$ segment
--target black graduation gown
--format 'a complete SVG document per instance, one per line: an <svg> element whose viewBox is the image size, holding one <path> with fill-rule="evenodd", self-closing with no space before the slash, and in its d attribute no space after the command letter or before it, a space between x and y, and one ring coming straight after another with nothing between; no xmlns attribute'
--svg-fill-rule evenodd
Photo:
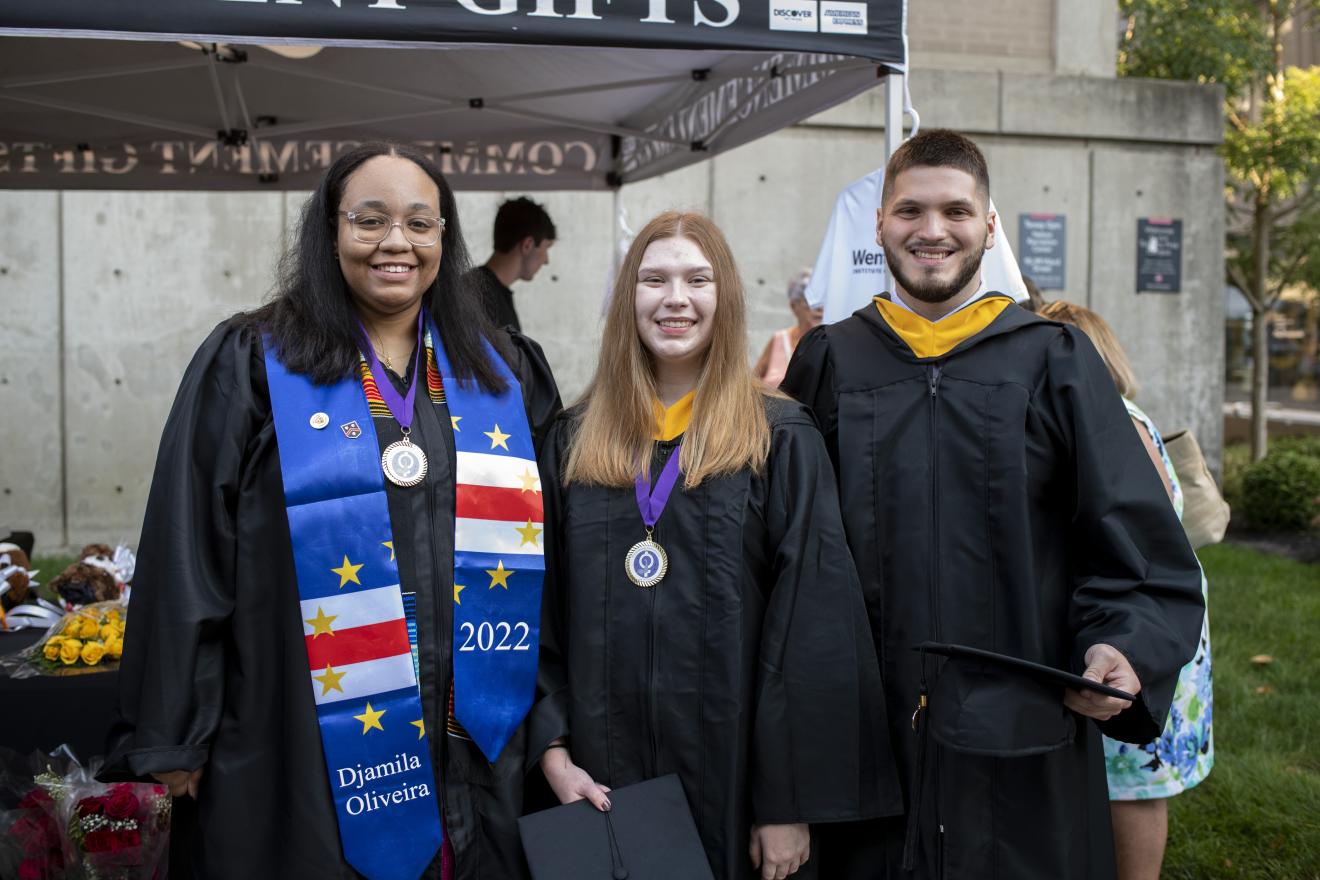
<svg viewBox="0 0 1320 880"><path fill-rule="evenodd" d="M483 307L494 326L510 328L521 333L521 324L514 303L514 294L489 267L483 265L471 270L467 278L480 293Z"/></svg>
<svg viewBox="0 0 1320 880"><path fill-rule="evenodd" d="M888 740L878 671L857 578L846 546L828 459L810 417L798 403L766 399L773 434L770 458L763 474L746 471L706 481L690 492L677 485L653 535L669 553L670 569L653 589L638 588L624 574L624 554L645 535L633 490L574 484L565 489L558 479L577 423L573 410L560 417L541 453L548 533L546 615L542 641L541 688L548 695L530 726L529 758L555 736L568 735L574 760L600 783L616 788L674 772L680 776L716 879L751 878L748 848L751 824L816 823L895 814L901 806ZM656 443L653 476L677 447L677 440ZM800 876L817 876L814 855Z"/></svg>
<svg viewBox="0 0 1320 880"><path fill-rule="evenodd" d="M917 358L871 306L802 338L782 387L814 410L836 468L848 541L859 569L884 678L890 723L908 805L908 825L916 820L915 874L901 873L903 821L863 829L865 857L845 877L1110 878L1115 872L1100 732L1135 743L1159 735L1180 667L1194 655L1203 615L1199 569L1179 523L1102 361L1086 335L1009 305L988 327L939 358ZM911 647L925 640L966 644L1080 673L1089 646L1107 642L1128 657L1144 686L1138 702L1108 722L1098 725L1061 708L1062 691L1007 674L961 675L941 692L939 676L954 669L931 656L926 662L932 703L975 720L983 735L960 737L955 729L926 739L926 761L918 755L931 715L914 733L910 720L918 702L923 661Z"/></svg>
<svg viewBox="0 0 1320 880"><path fill-rule="evenodd" d="M120 711L105 775L119 778L205 766L197 801L176 799L171 876L231 878L357 877L344 861L312 694L262 345L233 319L219 326L200 348L185 374L163 435L145 518L121 670ZM416 593L421 690L434 767L444 768L439 784L447 833L455 851L459 879L503 880L524 876L515 820L521 811L525 734L521 729L492 767L472 742L444 735L451 653L455 451L447 408L431 402L422 387L416 399L411 438L427 452L431 470L422 486L404 489L385 482L402 588ZM535 440L559 410L559 397L549 368L537 344L515 334L510 349ZM372 419L382 448L402 436L394 420ZM439 877L439 854L426 875Z"/></svg>

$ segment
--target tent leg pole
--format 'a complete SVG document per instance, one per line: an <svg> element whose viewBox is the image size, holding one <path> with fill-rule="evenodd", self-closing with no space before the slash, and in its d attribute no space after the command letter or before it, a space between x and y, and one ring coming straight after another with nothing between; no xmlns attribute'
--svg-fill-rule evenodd
<svg viewBox="0 0 1320 880"><path fill-rule="evenodd" d="M896 151L903 141L904 91L904 74L891 71L885 78L885 110L884 114L885 126L885 149L886 161Z"/></svg>

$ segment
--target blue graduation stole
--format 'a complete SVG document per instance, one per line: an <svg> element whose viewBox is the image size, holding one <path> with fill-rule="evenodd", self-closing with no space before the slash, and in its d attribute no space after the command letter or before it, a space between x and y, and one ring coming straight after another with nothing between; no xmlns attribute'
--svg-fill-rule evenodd
<svg viewBox="0 0 1320 880"><path fill-rule="evenodd" d="M284 369L268 339L265 358L314 697L345 860L371 880L412 880L424 871L445 839L394 550L392 532L369 399L374 384L367 369L361 377L322 387ZM454 592L454 711L492 762L529 710L534 693L543 566L539 537L543 519L535 461L518 383L496 352L487 352L510 386L497 398L448 378L446 384L459 455ZM484 437L502 452L465 459L461 422L465 417L494 425ZM501 603L498 596L460 596L477 571L488 575L490 593L514 593L516 600ZM451 372L433 327L427 327L428 373L432 354ZM497 526L516 526L521 554L499 552L513 540ZM516 477L518 490L507 492Z"/></svg>
<svg viewBox="0 0 1320 880"><path fill-rule="evenodd" d="M307 377L286 371L267 339L265 359L308 656L309 671L345 861L371 880L413 880L422 874L443 842L438 796L406 625L377 441L362 386L353 378L328 386L314 386Z"/></svg>
<svg viewBox="0 0 1320 880"><path fill-rule="evenodd" d="M543 545L544 516L537 466L519 383L497 352L486 342L487 356L506 381L506 390L496 397L483 391L475 382L456 379L441 345L433 348L453 423L456 454L456 485L453 628L454 715L490 762L494 763L530 708L535 693L544 564Z"/></svg>

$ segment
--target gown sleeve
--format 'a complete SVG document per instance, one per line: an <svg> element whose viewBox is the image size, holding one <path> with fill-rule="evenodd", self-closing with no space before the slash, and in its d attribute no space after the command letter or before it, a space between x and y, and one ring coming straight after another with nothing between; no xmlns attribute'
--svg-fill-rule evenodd
<svg viewBox="0 0 1320 880"><path fill-rule="evenodd" d="M902 808L886 720L881 677L859 581L845 539L834 477L821 437L804 410L793 405L794 413L775 427L766 477L766 547L773 564L762 631L751 754L753 820L759 824L842 821L897 814Z"/></svg>
<svg viewBox="0 0 1320 880"><path fill-rule="evenodd" d="M560 586L562 582L560 575L561 545L558 539L562 528L562 494L560 474L567 451L567 439L570 432L569 416L562 416L551 425L540 452L537 469L541 477L545 534L549 538L544 542L545 570L542 591L542 610L536 700L529 714L526 758L528 772L537 765L548 744L557 738L568 735L568 683L564 640L567 626L566 596Z"/></svg>
<svg viewBox="0 0 1320 880"><path fill-rule="evenodd" d="M1138 743L1150 742L1161 732L1180 670L1195 654L1204 613L1200 569L1162 483L1131 424L1131 420L1101 358L1085 335L1066 327L1048 349L1044 406L1071 453L1075 497L1070 546L1074 566L1070 621L1074 636L1074 667L1085 669L1084 653L1094 644L1107 643L1122 652L1132 665L1142 685L1138 702L1098 727L1111 738Z"/></svg>
<svg viewBox="0 0 1320 880"><path fill-rule="evenodd" d="M826 326L820 326L810 331L801 338L790 361L780 389L807 407L812 413L837 472L838 457L837 444L837 404L833 389L833 368Z"/></svg>
<svg viewBox="0 0 1320 880"><path fill-rule="evenodd" d="M513 344L514 360L513 369L520 382L534 447L540 450L551 425L562 408L561 398L552 371L541 347L538 343L516 331L511 331L510 336Z"/></svg>
<svg viewBox="0 0 1320 880"><path fill-rule="evenodd" d="M220 724L225 684L225 644L235 599L236 511L248 448L263 418L252 392L259 360L248 334L223 324L201 346L184 375L163 432L144 520L120 674L119 713L111 733L109 756L102 775L108 778L140 777L153 772L197 769L207 763L210 744Z"/></svg>

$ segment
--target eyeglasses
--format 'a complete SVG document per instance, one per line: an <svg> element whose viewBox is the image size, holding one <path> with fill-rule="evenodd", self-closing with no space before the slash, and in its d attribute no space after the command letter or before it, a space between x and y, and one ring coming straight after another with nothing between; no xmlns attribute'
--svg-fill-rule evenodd
<svg viewBox="0 0 1320 880"><path fill-rule="evenodd" d="M351 212L339 211L346 217L354 237L357 241L374 244L383 241L396 225L401 228L406 239L415 246L423 247L435 245L438 241L446 222L444 218L421 216L408 217L403 221L396 221L385 214L374 212Z"/></svg>

